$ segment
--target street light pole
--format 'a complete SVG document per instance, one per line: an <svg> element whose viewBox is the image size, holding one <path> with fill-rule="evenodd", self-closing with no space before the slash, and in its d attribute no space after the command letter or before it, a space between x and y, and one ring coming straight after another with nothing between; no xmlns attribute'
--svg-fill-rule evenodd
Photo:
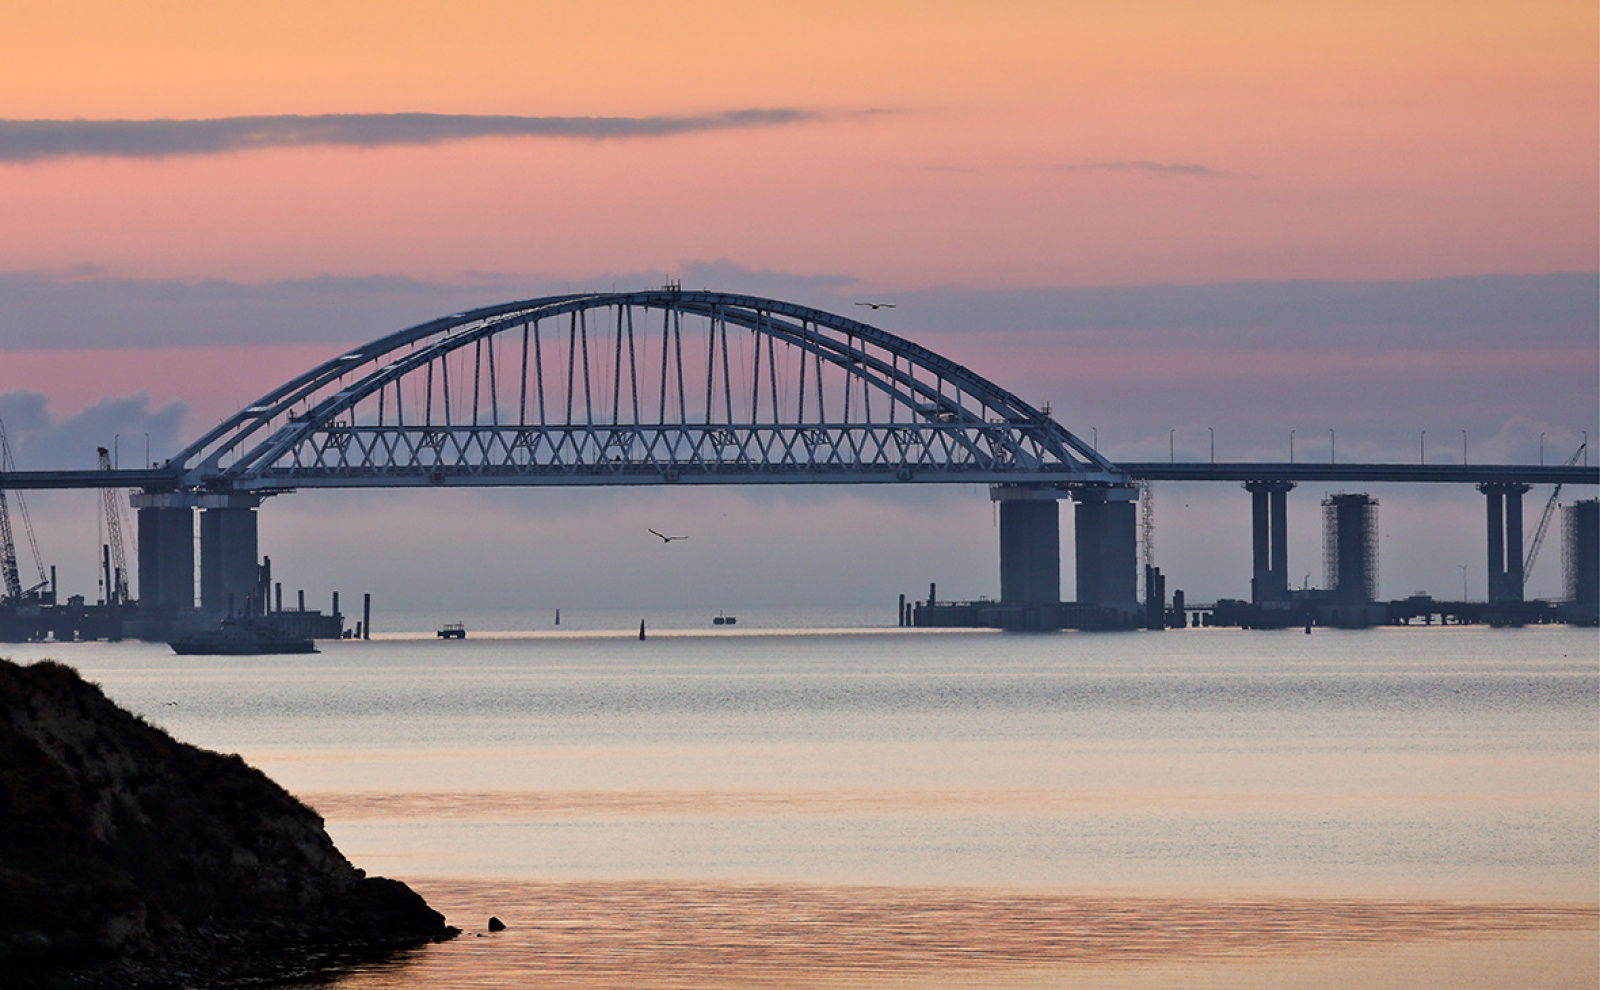
<svg viewBox="0 0 1600 990"><path fill-rule="evenodd" d="M1465 467L1468 461L1467 430L1463 429L1461 430L1462 440L1463 460L1462 462Z"/></svg>
<svg viewBox="0 0 1600 990"><path fill-rule="evenodd" d="M1419 464L1426 464L1425 445L1426 431L1421 431L1419 442Z"/></svg>
<svg viewBox="0 0 1600 990"><path fill-rule="evenodd" d="M1210 438L1210 460L1212 464L1215 464L1215 432L1213 427L1207 427Z"/></svg>
<svg viewBox="0 0 1600 990"><path fill-rule="evenodd" d="M1329 428L1330 438L1330 464L1336 463L1336 438L1334 428Z"/></svg>
<svg viewBox="0 0 1600 990"><path fill-rule="evenodd" d="M1175 463L1175 429L1171 429L1169 432L1169 462Z"/></svg>
<svg viewBox="0 0 1600 990"><path fill-rule="evenodd" d="M1294 464L1294 446L1295 430L1291 429L1289 432L1289 463Z"/></svg>

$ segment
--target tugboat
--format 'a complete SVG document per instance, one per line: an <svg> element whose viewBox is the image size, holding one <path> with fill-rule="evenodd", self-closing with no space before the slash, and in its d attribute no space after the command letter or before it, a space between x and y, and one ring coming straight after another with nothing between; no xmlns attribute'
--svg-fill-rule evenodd
<svg viewBox="0 0 1600 990"><path fill-rule="evenodd" d="M467 634L463 623L459 622L447 623L437 630L436 634L438 638L445 639L465 639Z"/></svg>
<svg viewBox="0 0 1600 990"><path fill-rule="evenodd" d="M217 627L197 630L174 638L168 644L178 655L240 655L307 654L319 652L311 639L289 636L269 624L247 617L232 617L222 620Z"/></svg>

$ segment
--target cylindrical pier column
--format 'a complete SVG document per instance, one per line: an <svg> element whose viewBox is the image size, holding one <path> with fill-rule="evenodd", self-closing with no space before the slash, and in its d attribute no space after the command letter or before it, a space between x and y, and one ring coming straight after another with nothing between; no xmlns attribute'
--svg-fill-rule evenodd
<svg viewBox="0 0 1600 990"><path fill-rule="evenodd" d="M1285 482L1274 485L1270 492L1271 508L1272 549L1271 553L1272 593L1276 600L1288 600L1287 539L1287 516L1286 497L1293 484Z"/></svg>
<svg viewBox="0 0 1600 990"><path fill-rule="evenodd" d="M250 601L249 610L259 610L263 604L259 595L258 543L256 507L260 502L252 497L235 499L231 496L221 506L205 506L201 514L201 603L204 611L226 615L231 599L235 604Z"/></svg>
<svg viewBox="0 0 1600 990"><path fill-rule="evenodd" d="M1251 593L1252 602L1258 604L1269 599L1270 590L1270 551L1271 547L1268 491L1259 484L1247 483L1245 487L1250 492L1252 501L1252 570Z"/></svg>
<svg viewBox="0 0 1600 990"><path fill-rule="evenodd" d="M1092 604L1111 608L1128 615L1136 615L1140 608L1137 597L1137 487L1130 485L1084 485L1072 488L1071 494L1075 502L1076 600L1079 604Z"/></svg>
<svg viewBox="0 0 1600 990"><path fill-rule="evenodd" d="M1522 496L1531 488L1527 484L1512 482L1494 482L1477 485L1486 501L1488 601L1494 603L1524 601L1524 578L1522 528Z"/></svg>
<svg viewBox="0 0 1600 990"><path fill-rule="evenodd" d="M1252 601L1256 604L1272 601L1288 600L1287 543L1287 493L1295 487L1295 483L1284 481L1249 481L1242 486L1252 495Z"/></svg>
<svg viewBox="0 0 1600 990"><path fill-rule="evenodd" d="M139 600L146 613L159 610L185 611L194 608L194 531L193 510L187 507L175 507L150 504L150 496L135 495L133 501L137 507Z"/></svg>
<svg viewBox="0 0 1600 990"><path fill-rule="evenodd" d="M1060 600L1060 541L1057 493L1036 489L997 488L990 493L999 503L1001 602L1008 604L1058 604Z"/></svg>
<svg viewBox="0 0 1600 990"><path fill-rule="evenodd" d="M1502 600L1505 577L1505 564L1503 492L1498 485L1484 485L1479 488L1485 494L1487 531L1487 601L1494 602Z"/></svg>

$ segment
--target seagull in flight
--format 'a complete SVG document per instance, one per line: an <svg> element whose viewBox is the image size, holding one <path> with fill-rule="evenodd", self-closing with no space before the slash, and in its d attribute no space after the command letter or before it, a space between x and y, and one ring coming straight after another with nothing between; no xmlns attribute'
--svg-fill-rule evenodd
<svg viewBox="0 0 1600 990"><path fill-rule="evenodd" d="M880 309L889 308L896 308L896 304L861 301L855 303L858 306L868 307L875 311Z"/></svg>
<svg viewBox="0 0 1600 990"><path fill-rule="evenodd" d="M682 536L671 536L663 534L652 529L647 529L648 532L659 538L665 543L669 543L675 540L684 540L688 538L686 535Z"/></svg>

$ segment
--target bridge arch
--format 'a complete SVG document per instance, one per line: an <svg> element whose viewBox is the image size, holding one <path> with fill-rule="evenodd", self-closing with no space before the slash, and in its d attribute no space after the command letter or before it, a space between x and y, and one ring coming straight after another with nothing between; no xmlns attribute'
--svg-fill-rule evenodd
<svg viewBox="0 0 1600 990"><path fill-rule="evenodd" d="M1121 477L1115 466L1043 412L978 374L902 337L837 314L767 298L669 288L639 292L565 294L502 304L445 316L383 337L330 360L270 392L176 456L184 489L220 491L456 484L503 485L878 482L1080 483Z"/></svg>

